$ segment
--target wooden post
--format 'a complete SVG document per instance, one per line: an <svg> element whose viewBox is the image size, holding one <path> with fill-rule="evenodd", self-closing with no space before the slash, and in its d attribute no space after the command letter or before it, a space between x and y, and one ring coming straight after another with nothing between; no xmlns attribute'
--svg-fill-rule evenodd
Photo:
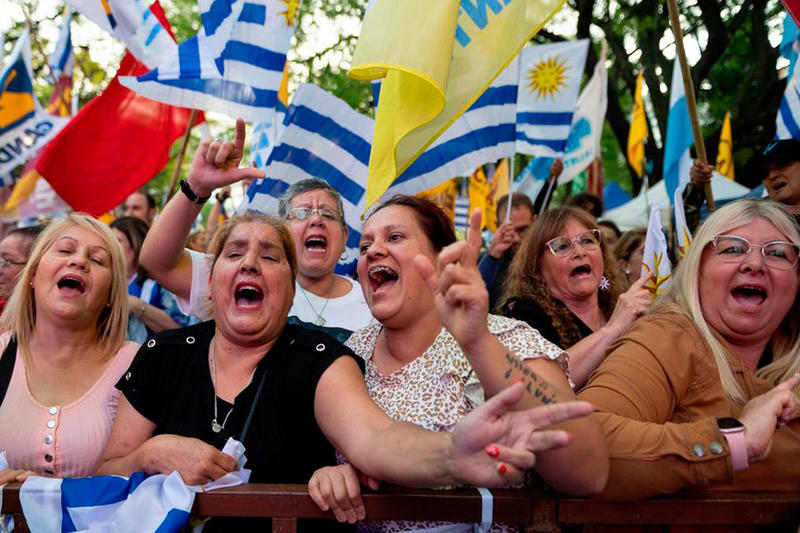
<svg viewBox="0 0 800 533"><path fill-rule="evenodd" d="M193 128L197 114L197 109L192 109L190 115L189 120L180 151L173 173L166 202L170 200L175 193L177 186L179 176L192 128Z"/></svg>
<svg viewBox="0 0 800 533"><path fill-rule="evenodd" d="M683 35L680 25L678 8L675 0L667 0L668 7L671 25L675 40L677 57L680 65L689 115L692 127L693 137L698 158L703 164L708 164L706 152L698 118L693 84L683 44ZM710 183L705 185L705 192L708 209L713 212L716 208Z"/></svg>

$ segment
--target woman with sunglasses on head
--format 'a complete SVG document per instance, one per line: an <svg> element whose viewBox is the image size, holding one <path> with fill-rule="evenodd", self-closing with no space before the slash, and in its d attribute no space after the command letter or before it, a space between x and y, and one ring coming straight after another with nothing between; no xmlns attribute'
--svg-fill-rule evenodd
<svg viewBox="0 0 800 533"><path fill-rule="evenodd" d="M714 485L714 490L798 490L800 486L800 424L796 418L800 363L800 311L798 304L800 234L788 209L772 201L745 200L726 205L710 216L699 229L684 259L674 273L671 285L655 304L653 310L610 347L608 355L579 396L595 404L610 447L611 475L603 495L616 499L636 499L693 486Z"/></svg>
<svg viewBox="0 0 800 533"><path fill-rule="evenodd" d="M343 203L338 192L326 182L318 179L306 179L295 183L284 192L278 206L278 216L285 219L293 239L298 262L298 269L293 304L289 314L289 322L322 331L344 342L354 330L368 326L373 320L358 284L349 278L335 274L336 265L346 252L348 232L344 217ZM210 272L208 256L184 248L186 239L203 204L215 189L243 179L263 178L263 171L252 168L237 168L242 157L245 134L244 122L239 118L236 127L236 136L234 142L209 141L206 152L196 152L187 180L181 184L181 193L175 195L165 207L148 234L142 248L140 261L154 279L176 295L183 311L189 315L210 318L208 281Z"/></svg>
<svg viewBox="0 0 800 533"><path fill-rule="evenodd" d="M622 293L623 282L613 255L608 252L602 239L602 234L594 218L583 210L564 206L546 211L527 235L513 261L505 284L500 306L504 315L526 321L549 340L568 350L570 357L570 376L577 389L583 386L591 372L602 362L607 346L624 332L649 306L652 298L644 285L650 277L643 277Z"/></svg>

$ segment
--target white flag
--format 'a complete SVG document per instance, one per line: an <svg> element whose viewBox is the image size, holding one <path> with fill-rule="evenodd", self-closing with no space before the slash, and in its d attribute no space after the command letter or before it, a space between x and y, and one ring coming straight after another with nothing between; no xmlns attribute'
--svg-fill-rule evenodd
<svg viewBox="0 0 800 533"><path fill-rule="evenodd" d="M652 276L646 287L654 298L663 292L669 284L671 276L671 266L668 254L667 243L662 224L660 208L654 201L651 207L644 248L642 267L642 275L651 274Z"/></svg>

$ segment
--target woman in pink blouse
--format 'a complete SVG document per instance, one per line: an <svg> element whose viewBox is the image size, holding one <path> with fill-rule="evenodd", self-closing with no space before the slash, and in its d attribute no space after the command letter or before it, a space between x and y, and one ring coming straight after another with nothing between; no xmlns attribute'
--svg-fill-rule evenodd
<svg viewBox="0 0 800 533"><path fill-rule="evenodd" d="M114 235L108 227L88 215L73 214L50 225L41 235L0 320L0 380L0 451L5 451L9 468L0 472L0 483L23 480L30 475L49 475L61 477L86 476L94 472L116 413L119 391L113 386L130 364L138 346L124 342L127 323L127 296L124 258Z"/></svg>

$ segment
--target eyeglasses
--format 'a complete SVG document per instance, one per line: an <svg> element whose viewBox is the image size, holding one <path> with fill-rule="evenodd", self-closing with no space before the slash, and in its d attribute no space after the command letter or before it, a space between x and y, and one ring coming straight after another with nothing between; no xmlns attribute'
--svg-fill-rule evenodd
<svg viewBox="0 0 800 533"><path fill-rule="evenodd" d="M546 242L546 245L552 254L559 256L567 256L572 254L575 249L575 243L580 244L581 248L585 250L595 250L599 248L601 240L601 231L597 229L592 229L580 233L575 239L571 239L564 237L557 237Z"/></svg>
<svg viewBox="0 0 800 533"><path fill-rule="evenodd" d="M335 222L340 220L340 216L338 212L325 208L313 209L315 208L305 208L302 207L298 208L294 208L290 210L287 217L288 219L305 220L310 218L315 214L319 215L323 220Z"/></svg>
<svg viewBox="0 0 800 533"><path fill-rule="evenodd" d="M12 265L17 266L24 266L26 263L26 261L15 261L0 257L0 269L5 269Z"/></svg>
<svg viewBox="0 0 800 533"><path fill-rule="evenodd" d="M733 263L742 262L751 252L755 248L760 248L765 263L772 268L787 270L792 268L797 264L800 253L800 246L789 242L779 241L773 241L762 244L752 244L742 237L730 235L719 235L710 240L717 256L722 262Z"/></svg>

